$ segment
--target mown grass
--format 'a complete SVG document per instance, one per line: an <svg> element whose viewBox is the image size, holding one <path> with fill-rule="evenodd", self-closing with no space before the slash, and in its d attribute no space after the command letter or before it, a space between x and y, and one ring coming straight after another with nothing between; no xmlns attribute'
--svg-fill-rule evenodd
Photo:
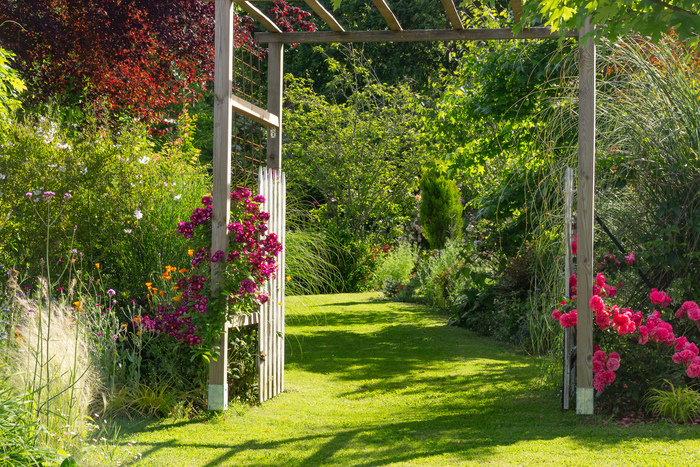
<svg viewBox="0 0 700 467"><path fill-rule="evenodd" d="M234 406L225 414L205 419L158 422L148 421L122 422L122 442L131 441L143 457L130 463L139 466L351 466L560 465L667 465L700 462L700 431L697 426L662 423L622 427L596 417L582 418L559 410L559 395L538 385L540 360L516 354L502 345L462 329L444 326L445 318L422 306L372 301L373 293L288 298L286 392L257 408Z"/></svg>

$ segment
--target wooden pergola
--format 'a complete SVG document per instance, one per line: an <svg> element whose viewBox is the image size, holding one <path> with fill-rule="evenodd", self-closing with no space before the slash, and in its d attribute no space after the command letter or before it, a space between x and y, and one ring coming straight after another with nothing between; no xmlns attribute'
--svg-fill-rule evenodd
<svg viewBox="0 0 700 467"><path fill-rule="evenodd" d="M206 0L215 2L215 47L213 197L212 251L227 250L230 209L232 111L267 127L267 168L282 173L282 122L284 45L294 43L322 43L455 41L529 39L559 39L558 35L545 28L524 28L516 37L510 28L492 29L465 29L453 0L440 0L452 28L436 29L404 30L386 0L371 0L376 9L386 21L386 30L347 31L318 0L303 0L325 22L329 30L310 32L284 32L253 4L264 0ZM577 256L578 296L576 391L576 411L580 414L592 414L594 397L592 364L593 344L592 314L589 306L593 285L593 240L595 171L596 96L596 47L591 39L586 46L579 45L579 124L577 212L578 252ZM268 85L267 110L233 96L232 69L234 3L259 22L266 31L254 34L257 41L268 45ZM219 360L210 363L209 390L209 410L225 410L228 401L226 373L227 329L231 324L227 322L221 335ZM511 7L517 23L523 13L521 0L511 0ZM221 277L221 269L212 269L212 293L218 293L217 278ZM566 33L567 37L582 37L593 28L588 24L583 30ZM284 389L279 380L270 397ZM283 367L284 344L280 356ZM279 304L283 308L283 291ZM284 278L284 269L277 273Z"/></svg>

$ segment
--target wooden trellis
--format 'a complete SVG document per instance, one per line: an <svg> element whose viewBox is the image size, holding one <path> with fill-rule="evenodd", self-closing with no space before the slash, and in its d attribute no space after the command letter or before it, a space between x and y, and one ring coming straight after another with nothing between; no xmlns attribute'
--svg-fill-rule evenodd
<svg viewBox="0 0 700 467"><path fill-rule="evenodd" d="M253 5L259 0L208 0L215 2L216 39L215 43L214 172L212 250L226 250L228 240L226 227L228 223L231 174L231 134L232 112L245 116L267 128L267 167L281 174L282 164L282 85L284 44L302 43L397 42L424 41L492 40L509 40L515 37L511 29L465 29L453 0L440 0L452 28L444 29L404 30L386 0L371 0L377 11L386 20L387 30L377 31L347 31L318 0L305 0L306 4L324 21L330 30L311 32L282 32L274 22ZM595 174L596 82L595 73L596 49L592 40L584 47L579 46L579 149L577 202L578 220L578 324L576 333L577 349L577 414L593 414L592 331L592 315L588 303L592 293L593 275L593 235ZM268 45L268 86L267 109L232 95L233 11L235 3L259 22L267 32L255 33L255 40ZM210 410L221 410L227 407L225 352L220 359L210 365L209 406ZM536 39L559 38L546 28L525 28L515 38L520 39ZM522 0L510 0L514 16L518 21L522 14ZM591 30L588 24L583 30L569 32L568 37L581 37ZM218 270L212 269L212 292L216 293L216 279L222 273ZM227 334L224 327L221 339L221 349L227 348ZM283 376L275 391L283 389ZM284 315L283 298L280 312ZM283 268L279 274L284 277Z"/></svg>

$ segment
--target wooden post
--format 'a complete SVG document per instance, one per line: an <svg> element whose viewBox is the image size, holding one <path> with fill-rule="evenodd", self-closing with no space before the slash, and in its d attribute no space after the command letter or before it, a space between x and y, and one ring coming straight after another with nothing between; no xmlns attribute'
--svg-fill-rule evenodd
<svg viewBox="0 0 700 467"><path fill-rule="evenodd" d="M571 243L573 239L572 230L572 217L574 186L574 173L572 167L566 167L565 174L565 183L564 187L565 207L564 223L565 243L565 298L571 299L570 278L574 271L573 262L573 255ZM575 346L575 333L573 328L563 328L564 335L563 360L562 410L569 410L572 389L575 384L572 373L575 374L571 366L571 361L573 350Z"/></svg>
<svg viewBox="0 0 700 467"><path fill-rule="evenodd" d="M282 116L283 90L283 68L284 46L282 43L270 43L268 47L268 111L272 114L278 116L278 128L268 128L267 141L267 168L279 171L282 169L282 133L283 129Z"/></svg>
<svg viewBox="0 0 700 467"><path fill-rule="evenodd" d="M213 206L212 229L212 252L227 250L229 238L227 228L230 214L231 158L232 92L233 15L233 4L231 0L215 0L215 61L213 151ZM226 410L228 403L227 367L228 353L228 331L226 323L222 323L223 328L220 338L218 359L209 363L208 409L217 411ZM211 284L211 297L218 295L221 290L221 285L223 262L212 263Z"/></svg>
<svg viewBox="0 0 700 467"><path fill-rule="evenodd" d="M592 364L593 343L592 334L593 330L592 314L588 303L592 295L594 264L594 205L595 183L595 143L596 121L596 46L591 38L585 47L579 44L579 122L577 224L578 240L577 263L577 293L578 297L577 318L577 414L593 415L594 399ZM588 20L579 33L579 39L593 29Z"/></svg>

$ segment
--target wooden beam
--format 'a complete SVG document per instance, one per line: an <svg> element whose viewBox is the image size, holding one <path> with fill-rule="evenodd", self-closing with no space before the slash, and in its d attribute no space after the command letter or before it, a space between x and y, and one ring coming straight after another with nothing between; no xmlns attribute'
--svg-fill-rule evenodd
<svg viewBox="0 0 700 467"><path fill-rule="evenodd" d="M268 96L267 103L269 112L279 117L277 128L268 128L267 141L267 168L281 171L282 167L282 136L283 128L282 115L283 93L283 70L284 44L280 43L271 43L268 47Z"/></svg>
<svg viewBox="0 0 700 467"><path fill-rule="evenodd" d="M284 33L280 34L261 32L254 35L256 41L260 43L319 43L406 42L435 41L503 40L522 39L559 39L558 34L551 32L549 28L530 28L522 30L515 38L511 29L507 28L494 29L484 28L459 30L451 29L411 30L397 32L393 31L351 31L342 33L325 31ZM567 32L566 37L579 37L576 31Z"/></svg>
<svg viewBox="0 0 700 467"><path fill-rule="evenodd" d="M386 21L391 31L403 31L397 19L385 0L372 0L375 6Z"/></svg>
<svg viewBox="0 0 700 467"><path fill-rule="evenodd" d="M212 251L226 251L228 247L228 227L230 211L232 111L231 100L232 95L233 35L233 5L231 0L215 0L215 56L214 103L213 154L213 182ZM219 355L217 360L211 360L209 367L208 410L225 411L228 404L227 370L228 332L226 323L221 323L222 327L219 344ZM223 261L212 264L211 277L211 297L219 296L223 281Z"/></svg>
<svg viewBox="0 0 700 467"><path fill-rule="evenodd" d="M453 29L458 30L464 30L464 26L455 5L454 0L441 0L442 4L444 8L448 18L452 25Z"/></svg>
<svg viewBox="0 0 700 467"><path fill-rule="evenodd" d="M515 22L518 23L521 21L523 13L523 9L522 0L511 0L511 8L513 12Z"/></svg>
<svg viewBox="0 0 700 467"><path fill-rule="evenodd" d="M317 0L305 0L306 4L329 26L332 31L338 32L342 32L346 31L342 27L332 15L332 14L325 9Z"/></svg>
<svg viewBox="0 0 700 467"><path fill-rule="evenodd" d="M232 101L232 107L233 111L258 123L270 128L279 128L279 117L257 106L234 95L231 99Z"/></svg>
<svg viewBox="0 0 700 467"><path fill-rule="evenodd" d="M584 48L579 44L579 110L577 228L578 237L577 266L577 345L577 414L593 415L594 397L592 364L593 346L593 319L589 301L592 295L594 267L594 220L595 168L596 100L596 44L591 39ZM580 32L580 38L592 30L588 19Z"/></svg>
<svg viewBox="0 0 700 467"><path fill-rule="evenodd" d="M259 9L252 5L249 1L243 0L234 0L236 4L242 8L255 19L268 31L274 33L282 33L282 30L263 13Z"/></svg>

